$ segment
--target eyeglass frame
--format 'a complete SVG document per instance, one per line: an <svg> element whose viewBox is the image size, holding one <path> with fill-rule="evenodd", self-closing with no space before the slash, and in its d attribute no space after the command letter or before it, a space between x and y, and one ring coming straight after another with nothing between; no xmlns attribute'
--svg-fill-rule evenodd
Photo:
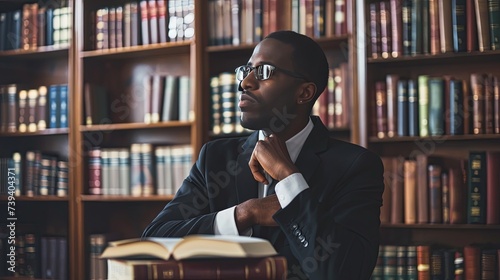
<svg viewBox="0 0 500 280"><path fill-rule="evenodd" d="M251 73L249 72L254 72L255 79L259 81L262 81L270 79L274 73L275 69L276 70L283 72L283 73L295 78L302 79L306 81L308 81L308 80L304 75L285 69L266 63L255 66L245 65L240 66L235 69L236 77L237 80L241 82L242 81ZM259 71L258 67L262 68L263 67L266 66L271 67L271 72L268 78L264 79L259 79L258 74L255 70ZM238 80L238 72L243 70L239 70L244 67L250 69L246 75L240 80L239 78Z"/></svg>

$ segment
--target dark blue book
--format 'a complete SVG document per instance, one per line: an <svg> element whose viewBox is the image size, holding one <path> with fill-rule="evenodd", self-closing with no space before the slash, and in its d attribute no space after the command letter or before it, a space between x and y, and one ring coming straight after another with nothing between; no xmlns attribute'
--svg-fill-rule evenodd
<svg viewBox="0 0 500 280"><path fill-rule="evenodd" d="M408 82L408 136L419 136L419 114L418 116L419 108L418 95L417 84L415 80L410 79Z"/></svg>
<svg viewBox="0 0 500 280"><path fill-rule="evenodd" d="M46 42L45 42L47 46L54 45L54 40L53 35L54 31L53 24L53 14L54 8L50 7L47 7L46 12L45 18L46 22L46 28L45 32L46 36Z"/></svg>
<svg viewBox="0 0 500 280"><path fill-rule="evenodd" d="M450 79L449 97L449 114L446 115L449 119L449 125L448 129L447 134L454 135L460 135L464 134L464 105L463 107L464 101L463 82L464 81L460 80Z"/></svg>
<svg viewBox="0 0 500 280"><path fill-rule="evenodd" d="M402 29L403 51L403 55L409 55L411 54L412 44L412 39L411 41L412 35L412 23L411 19L412 7L412 0L403 0L402 5Z"/></svg>
<svg viewBox="0 0 500 280"><path fill-rule="evenodd" d="M398 80L397 91L397 136L408 136L408 126L409 128L408 119L408 112L409 114L408 107L408 80Z"/></svg>
<svg viewBox="0 0 500 280"><path fill-rule="evenodd" d="M60 98L60 128L64 128L68 127L68 86L67 84L63 84L59 86Z"/></svg>
<svg viewBox="0 0 500 280"><path fill-rule="evenodd" d="M0 13L0 51L6 50L5 49L5 41L7 34L7 13L3 12L5 13Z"/></svg>
<svg viewBox="0 0 500 280"><path fill-rule="evenodd" d="M49 112L49 128L59 128L60 126L60 110L59 106L60 102L59 87L59 85L50 85L48 90Z"/></svg>
<svg viewBox="0 0 500 280"><path fill-rule="evenodd" d="M411 7L411 21L410 19L411 25L411 55L422 54L422 33L423 29L422 20L422 0L412 0Z"/></svg>
<svg viewBox="0 0 500 280"><path fill-rule="evenodd" d="M452 16L452 32L453 48L454 52L465 52L467 49L466 18L465 10L466 4L466 0L451 0L452 13L451 18Z"/></svg>

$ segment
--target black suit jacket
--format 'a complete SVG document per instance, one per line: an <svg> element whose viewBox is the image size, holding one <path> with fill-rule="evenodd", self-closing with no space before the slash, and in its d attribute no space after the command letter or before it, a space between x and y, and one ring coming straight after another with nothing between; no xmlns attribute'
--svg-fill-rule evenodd
<svg viewBox="0 0 500 280"><path fill-rule="evenodd" d="M259 227L254 228L255 235L268 238L279 253L288 259L288 277L292 279L369 279L377 259L379 242L379 218L383 189L383 168L380 158L362 147L330 138L327 130L317 117L312 117L314 126L303 147L295 163L310 187L303 191L286 207L277 211L273 217L279 226L267 228ZM217 212L233 206L257 196L258 183L254 180L249 168L248 163L259 134L255 132L248 137L215 140L204 145L197 160L190 173L175 196L144 231L143 236L159 236L180 237L191 234L214 234L213 224Z"/></svg>

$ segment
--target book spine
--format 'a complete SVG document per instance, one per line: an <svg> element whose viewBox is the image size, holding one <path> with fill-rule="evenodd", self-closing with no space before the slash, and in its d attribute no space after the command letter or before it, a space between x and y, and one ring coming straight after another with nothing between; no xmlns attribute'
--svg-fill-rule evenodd
<svg viewBox="0 0 500 280"><path fill-rule="evenodd" d="M18 126L19 132L26 132L28 123L27 116L28 118L27 109L27 94L28 96L27 90L20 90L19 93L19 128Z"/></svg>
<svg viewBox="0 0 500 280"><path fill-rule="evenodd" d="M402 0L390 0L390 5L391 25L392 57L396 58L403 54L403 49L402 26Z"/></svg>
<svg viewBox="0 0 500 280"><path fill-rule="evenodd" d="M428 130L430 135L443 135L445 131L444 130L444 87L442 78L430 78L428 83L429 89L429 107Z"/></svg>
<svg viewBox="0 0 500 280"><path fill-rule="evenodd" d="M452 10L452 28L453 48L454 52L463 52L467 50L467 43L466 20L466 0L451 0Z"/></svg>
<svg viewBox="0 0 500 280"><path fill-rule="evenodd" d="M500 134L500 84L499 80L497 76L493 76L493 100L494 120L494 133L496 134Z"/></svg>
<svg viewBox="0 0 500 280"><path fill-rule="evenodd" d="M429 135L428 123L429 119L428 120L429 110L429 88L428 84L429 76L425 75L418 76L418 97L419 119L419 137L425 137Z"/></svg>
<svg viewBox="0 0 500 280"><path fill-rule="evenodd" d="M486 216L486 224L500 224L500 207L498 203L500 200L500 176L497 171L500 170L500 152L495 152L489 151L486 155Z"/></svg>
<svg viewBox="0 0 500 280"><path fill-rule="evenodd" d="M408 136L419 136L419 111L417 85L417 81L410 79L408 82Z"/></svg>
<svg viewBox="0 0 500 280"><path fill-rule="evenodd" d="M429 215L429 223L443 223L442 214L443 209L442 204L442 195L441 172L441 166L432 164L428 166L429 190L429 204L430 208Z"/></svg>
<svg viewBox="0 0 500 280"><path fill-rule="evenodd" d="M386 75L386 93L387 97L386 101L387 105L387 137L393 137L396 135L397 123L398 119L397 118L397 107L398 97L397 93L399 76L397 75Z"/></svg>
<svg viewBox="0 0 500 280"><path fill-rule="evenodd" d="M437 211L441 211L442 219L442 223L447 224L451 223L450 222L450 190L448 173L444 170L444 171L441 175L441 198L442 208Z"/></svg>
<svg viewBox="0 0 500 280"><path fill-rule="evenodd" d="M132 275L131 279L145 279L149 277L148 275L158 275L160 279L245 279L250 280L281 279L285 279L287 274L286 258L282 257L269 257L267 258L245 259L244 261L232 259L224 259L220 261L212 260L208 262L170 261L161 262L146 264L134 264L130 270ZM108 260L109 279L122 279L128 275L123 275L123 265L113 260Z"/></svg>
<svg viewBox="0 0 500 280"><path fill-rule="evenodd" d="M417 208L416 199L417 195L416 178L416 169L417 165L416 161L412 160L405 160L404 165L404 216L405 214L404 220L405 224L415 224L417 220Z"/></svg>
<svg viewBox="0 0 500 280"><path fill-rule="evenodd" d="M470 81L472 97L472 112L473 134L484 134L484 85L483 76L480 74L474 74L476 73L470 75Z"/></svg>
<svg viewBox="0 0 500 280"><path fill-rule="evenodd" d="M409 55L411 54L412 44L411 36L412 32L412 23L411 19L412 9L412 0L402 0L402 29L403 51L403 55Z"/></svg>
<svg viewBox="0 0 500 280"><path fill-rule="evenodd" d="M88 172L89 188L89 194L98 195L102 195L102 176L101 153L101 148L94 148L89 151L88 167L89 173Z"/></svg>
<svg viewBox="0 0 500 280"><path fill-rule="evenodd" d="M380 14L378 10L378 8L377 3L370 3L369 7L370 15L370 35L371 45L370 43L371 49L371 57L375 59L379 57L380 54L381 56L380 41L380 35L381 37L380 28L380 19L379 21Z"/></svg>
<svg viewBox="0 0 500 280"><path fill-rule="evenodd" d="M489 26L490 33L491 49L494 50L499 50L500 48L500 1L496 0L488 0Z"/></svg>
<svg viewBox="0 0 500 280"><path fill-rule="evenodd" d="M430 280L430 267L431 265L430 260L431 250L429 246L425 245L419 245L421 246L416 246L417 260L417 269L418 279L421 280Z"/></svg>
<svg viewBox="0 0 500 280"><path fill-rule="evenodd" d="M469 157L469 163L468 196L468 224L484 224L486 220L486 173L486 152L470 152Z"/></svg>
<svg viewBox="0 0 500 280"><path fill-rule="evenodd" d="M386 90L386 86L385 82L376 82L375 87L376 104L377 126L377 138L385 138L387 131L387 111Z"/></svg>
<svg viewBox="0 0 500 280"><path fill-rule="evenodd" d="M449 95L450 95L449 102L450 102L449 107L449 123L449 129L448 134L453 135L460 135L464 133L464 109L463 80L456 80L452 79L454 80L450 80Z"/></svg>

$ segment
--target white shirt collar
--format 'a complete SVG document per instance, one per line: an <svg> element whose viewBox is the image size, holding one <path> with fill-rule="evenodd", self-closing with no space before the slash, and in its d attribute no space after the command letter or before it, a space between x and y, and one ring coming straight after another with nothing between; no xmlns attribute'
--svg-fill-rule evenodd
<svg viewBox="0 0 500 280"><path fill-rule="evenodd" d="M302 130L292 137L285 142L288 151L291 159L295 164L295 162L307 138L312 130L314 126L310 118L307 124ZM262 131L263 130L259 131L259 140L263 140L265 137Z"/></svg>

